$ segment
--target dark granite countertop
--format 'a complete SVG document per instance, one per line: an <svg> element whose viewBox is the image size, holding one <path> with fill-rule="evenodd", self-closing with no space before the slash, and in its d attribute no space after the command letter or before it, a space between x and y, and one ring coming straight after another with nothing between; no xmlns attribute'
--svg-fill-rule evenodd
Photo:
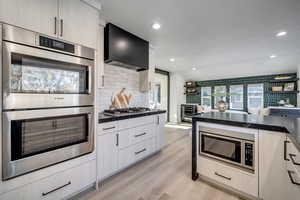
<svg viewBox="0 0 300 200"><path fill-rule="evenodd" d="M295 145L300 152L300 118L291 118L275 116L264 116L248 114L230 113L211 112L207 113L200 114L193 116L193 122L199 121L206 122L216 123L220 124L236 126L266 130L273 131L288 133L287 135Z"/></svg>
<svg viewBox="0 0 300 200"><path fill-rule="evenodd" d="M112 122L113 121L121 120L134 118L146 116L150 115L161 114L166 112L166 110L162 110L154 109L153 110L142 112L130 113L126 113L116 114L112 116L106 115L103 113L99 113L98 119L98 123Z"/></svg>

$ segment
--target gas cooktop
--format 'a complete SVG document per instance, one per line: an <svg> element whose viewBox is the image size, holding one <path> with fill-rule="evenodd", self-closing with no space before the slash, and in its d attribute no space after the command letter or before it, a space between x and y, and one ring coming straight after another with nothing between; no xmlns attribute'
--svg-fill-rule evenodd
<svg viewBox="0 0 300 200"><path fill-rule="evenodd" d="M108 110L104 110L104 114L111 115L119 114L124 113L134 113L143 112L150 111L150 109L145 107L132 107L130 108L116 109Z"/></svg>

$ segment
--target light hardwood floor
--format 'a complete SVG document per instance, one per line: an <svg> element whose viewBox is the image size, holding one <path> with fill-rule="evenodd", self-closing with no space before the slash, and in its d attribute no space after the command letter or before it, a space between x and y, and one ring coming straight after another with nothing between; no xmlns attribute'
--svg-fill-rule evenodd
<svg viewBox="0 0 300 200"><path fill-rule="evenodd" d="M172 143L168 144L161 152L141 162L121 173L112 177L101 184L99 191L92 190L76 197L76 199L85 200L167 200L238 200L239 198L225 192L217 189L207 183L200 181L191 181L191 136L187 133L191 130L172 129L166 127L166 134L175 134L166 138L172 139Z"/></svg>

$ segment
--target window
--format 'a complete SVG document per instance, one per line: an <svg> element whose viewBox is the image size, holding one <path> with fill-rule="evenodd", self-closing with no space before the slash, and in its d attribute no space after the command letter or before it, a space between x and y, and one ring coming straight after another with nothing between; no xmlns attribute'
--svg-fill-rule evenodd
<svg viewBox="0 0 300 200"><path fill-rule="evenodd" d="M215 86L214 89L214 104L218 103L221 99L222 100L226 102L226 86Z"/></svg>
<svg viewBox="0 0 300 200"><path fill-rule="evenodd" d="M158 84L155 84L154 89L154 102L157 104L161 104L161 87L160 83L156 83Z"/></svg>
<svg viewBox="0 0 300 200"><path fill-rule="evenodd" d="M230 88L230 109L243 110L243 85L231 85Z"/></svg>
<svg viewBox="0 0 300 200"><path fill-rule="evenodd" d="M211 87L202 87L201 90L201 105L211 107Z"/></svg>
<svg viewBox="0 0 300 200"><path fill-rule="evenodd" d="M264 89L263 84L252 84L248 85L248 109L255 108L263 108L264 104L263 99L263 93Z"/></svg>

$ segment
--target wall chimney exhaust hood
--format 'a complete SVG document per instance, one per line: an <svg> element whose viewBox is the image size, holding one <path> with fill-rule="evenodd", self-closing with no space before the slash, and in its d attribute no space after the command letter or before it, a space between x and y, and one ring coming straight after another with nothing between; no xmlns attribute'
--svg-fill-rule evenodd
<svg viewBox="0 0 300 200"><path fill-rule="evenodd" d="M105 63L106 63L140 71L149 69L149 42L142 39L110 23L105 26L104 33L104 59Z"/></svg>

